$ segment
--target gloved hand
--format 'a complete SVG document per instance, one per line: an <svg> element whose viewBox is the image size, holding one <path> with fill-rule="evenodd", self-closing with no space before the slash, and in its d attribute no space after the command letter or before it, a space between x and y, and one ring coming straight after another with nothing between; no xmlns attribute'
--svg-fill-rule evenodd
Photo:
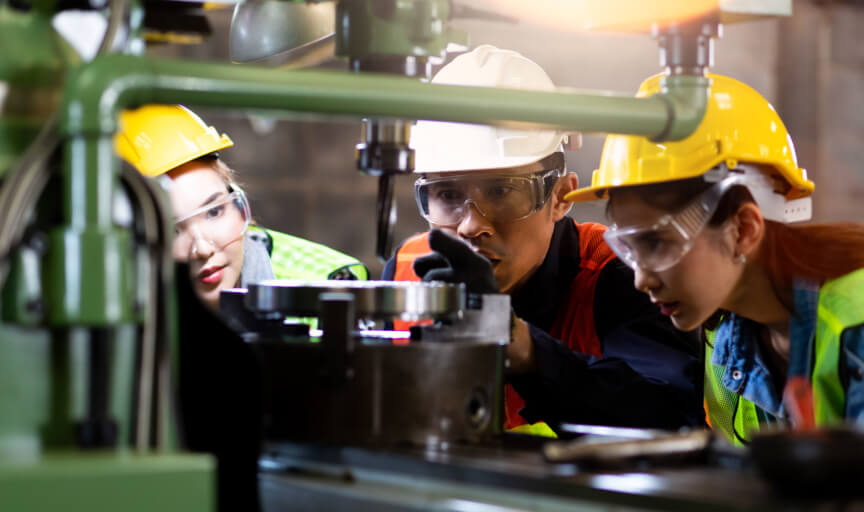
<svg viewBox="0 0 864 512"><path fill-rule="evenodd" d="M456 238L447 234L440 230L435 229L430 232L429 243L433 253L416 259L413 266L415 273L425 281L442 281L450 283L465 283L467 293L477 294L499 293L499 288L493 272L491 262L483 256L473 251L470 246Z"/></svg>

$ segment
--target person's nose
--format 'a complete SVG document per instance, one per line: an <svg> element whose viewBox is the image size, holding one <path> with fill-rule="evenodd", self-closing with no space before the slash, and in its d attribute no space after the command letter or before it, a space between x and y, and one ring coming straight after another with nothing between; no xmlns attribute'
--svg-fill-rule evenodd
<svg viewBox="0 0 864 512"><path fill-rule="evenodd" d="M647 293L660 287L661 282L656 273L646 270L637 265L634 271L634 287L638 290Z"/></svg>
<svg viewBox="0 0 864 512"><path fill-rule="evenodd" d="M196 226L190 229L189 235L191 238L191 245L189 249L187 257L190 259L196 259L207 260L214 254L216 249L212 240L205 236Z"/></svg>
<svg viewBox="0 0 864 512"><path fill-rule="evenodd" d="M465 215L457 227L456 234L465 239L470 239L477 238L483 235L491 236L494 232L494 227L488 218L481 212L479 208L474 202L469 200L466 206Z"/></svg>

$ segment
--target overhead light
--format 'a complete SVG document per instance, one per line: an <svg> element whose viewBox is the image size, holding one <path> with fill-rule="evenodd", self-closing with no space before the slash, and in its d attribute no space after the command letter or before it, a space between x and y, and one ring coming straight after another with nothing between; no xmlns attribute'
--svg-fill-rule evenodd
<svg viewBox="0 0 864 512"><path fill-rule="evenodd" d="M335 21L335 2L306 3L275 0L251 0L236 4L230 28L230 56L233 62L246 62L263 61L274 65L294 67L312 65L333 57L335 45L334 27Z"/></svg>

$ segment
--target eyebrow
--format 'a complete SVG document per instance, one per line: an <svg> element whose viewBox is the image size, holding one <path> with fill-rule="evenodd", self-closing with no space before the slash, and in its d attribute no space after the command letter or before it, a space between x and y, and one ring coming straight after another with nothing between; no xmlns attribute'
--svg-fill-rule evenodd
<svg viewBox="0 0 864 512"><path fill-rule="evenodd" d="M220 191L216 192L211 195L200 204L199 208L207 205L216 199L224 193Z"/></svg>

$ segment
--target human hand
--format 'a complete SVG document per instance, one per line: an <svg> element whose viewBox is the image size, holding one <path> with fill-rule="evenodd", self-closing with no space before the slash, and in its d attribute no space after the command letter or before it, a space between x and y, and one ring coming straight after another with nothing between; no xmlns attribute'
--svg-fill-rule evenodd
<svg viewBox="0 0 864 512"><path fill-rule="evenodd" d="M418 258L414 263L413 267L416 274L421 277L423 281L441 281L451 283L465 283L467 293L480 294L499 293L499 288L493 272L492 264L488 259L472 250L470 246L458 239L436 229L429 233L429 244L434 253Z"/></svg>

